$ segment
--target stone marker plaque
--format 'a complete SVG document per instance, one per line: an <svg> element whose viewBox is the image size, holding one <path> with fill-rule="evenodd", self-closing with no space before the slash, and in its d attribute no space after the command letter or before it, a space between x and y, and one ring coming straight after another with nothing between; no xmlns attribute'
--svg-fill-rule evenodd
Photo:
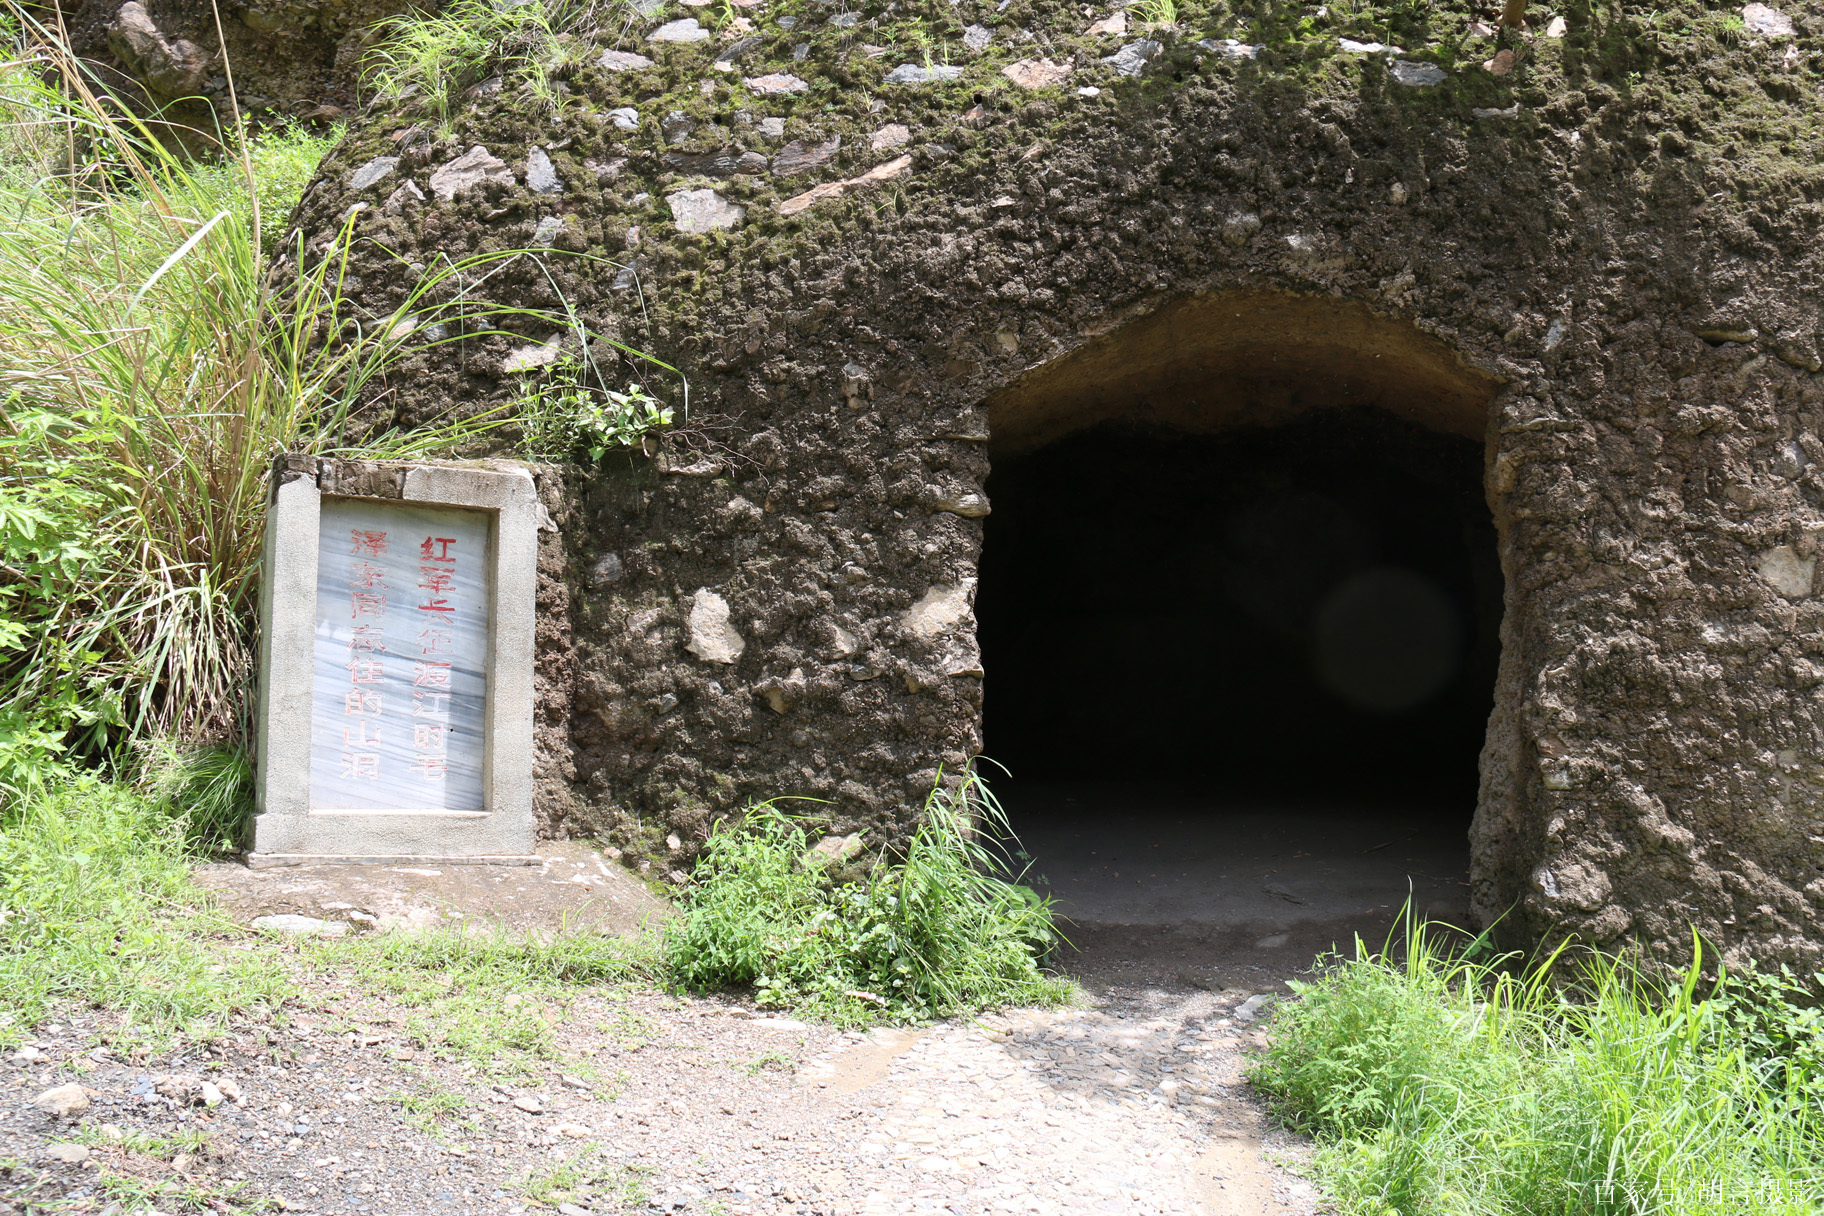
<svg viewBox="0 0 1824 1216"><path fill-rule="evenodd" d="M489 624L487 516L477 512L362 499L327 499L321 505L318 551L310 800L311 810L485 810L484 756Z"/></svg>
<svg viewBox="0 0 1824 1216"><path fill-rule="evenodd" d="M526 468L502 462L484 467L342 461L288 455L276 462L266 538L253 864L318 860L532 860L532 672L539 506L532 478Z"/></svg>

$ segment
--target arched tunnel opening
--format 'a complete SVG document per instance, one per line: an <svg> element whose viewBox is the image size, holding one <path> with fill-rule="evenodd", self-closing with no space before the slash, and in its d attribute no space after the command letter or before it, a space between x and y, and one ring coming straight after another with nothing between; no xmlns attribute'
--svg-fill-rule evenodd
<svg viewBox="0 0 1824 1216"><path fill-rule="evenodd" d="M1247 987L1292 974L1333 943L1386 934L1409 897L1419 913L1463 924L1467 916L1468 828L1477 800L1479 757L1494 695L1503 591L1495 531L1483 490L1482 416L1491 387L1462 371L1457 400L1438 391L1439 371L1458 372L1416 332L1334 301L1296 301L1292 342L1244 308L1222 332L1261 339L1249 361L1196 341L1195 313L1177 318L1177 341L1150 344L1144 322L1103 342L1101 365L1077 355L1044 369L990 405L994 443L976 609L985 673L984 743L993 787L1032 861L1029 882L1057 899L1083 970ZM1363 343L1361 329L1406 343ZM1283 321L1286 297L1265 298ZM1182 365L1161 371L1158 349Z"/></svg>

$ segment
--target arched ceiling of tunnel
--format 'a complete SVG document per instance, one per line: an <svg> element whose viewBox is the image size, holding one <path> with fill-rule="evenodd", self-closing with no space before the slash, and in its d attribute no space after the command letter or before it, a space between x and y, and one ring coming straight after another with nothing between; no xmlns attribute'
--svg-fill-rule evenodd
<svg viewBox="0 0 1824 1216"><path fill-rule="evenodd" d="M1090 341L1058 359L1029 370L987 400L993 451L1001 454L1030 450L1087 427L1113 421L1196 432L1279 422L1313 407L1373 404L1434 430L1484 439L1488 407L1500 381L1463 361L1449 346L1403 320L1382 316L1357 301L1265 291L1242 291L1182 298Z"/></svg>

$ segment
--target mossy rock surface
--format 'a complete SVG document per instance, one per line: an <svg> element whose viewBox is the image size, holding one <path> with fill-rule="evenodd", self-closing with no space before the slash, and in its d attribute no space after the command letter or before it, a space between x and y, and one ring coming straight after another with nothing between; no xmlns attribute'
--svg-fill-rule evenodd
<svg viewBox="0 0 1824 1216"><path fill-rule="evenodd" d="M1785 5L1792 32L1757 32L1740 8L1694 4L1534 7L1530 32L1493 34L1458 5L1181 6L1167 29L1157 8L966 2L853 8L793 3L658 10L577 30L548 100L530 97L511 64L483 65L448 124L404 101L369 106L295 216L308 250L321 250L354 204L356 296L378 315L402 300L414 266L549 243L487 279L488 298L565 315L680 369L679 378L633 360L611 372L661 392L684 422L662 448L571 470L565 666L573 700L549 739L575 827L662 824L695 847L712 819L748 797L813 796L838 830L900 836L938 770L980 751L984 677L971 610L990 463L1015 440L1010 403L1076 391L1058 368L1091 369L1113 403L1096 418L1141 421L1167 397L1212 428L1235 420L1242 383L1268 414L1369 403L1484 438L1508 604L1473 847L1476 914L1525 939L1560 932L1678 955L1694 923L1731 949L1815 963L1821 939L1824 715L1814 705L1824 615L1759 573L1779 550L1806 569L1824 527L1817 146L1824 8ZM557 330L528 323L522 338L483 338L418 354L374 407L407 426L443 408L490 408L522 390L502 361ZM705 662L688 651L692 597L707 589L723 598L745 647L731 663ZM444 200L431 174L479 144L512 171ZM680 232L668 197L699 191L726 227ZM704 42L651 44L651 29L690 16L714 31ZM397 166L359 193L347 184L360 167L396 155ZM961 69L925 84L886 83L902 66ZM528 187L536 147L562 188ZM599 66L607 50L651 58L631 71ZM1121 397L1123 368L1151 387ZM1121 11L1125 34L1088 32ZM408 177L430 198L394 196Z"/></svg>

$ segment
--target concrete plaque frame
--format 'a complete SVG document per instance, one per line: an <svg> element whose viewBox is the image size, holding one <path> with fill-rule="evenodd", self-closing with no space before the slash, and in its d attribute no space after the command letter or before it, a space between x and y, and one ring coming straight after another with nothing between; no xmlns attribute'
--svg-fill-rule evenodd
<svg viewBox="0 0 1824 1216"><path fill-rule="evenodd" d="M256 802L250 865L332 862L465 861L496 864L533 862L533 668L539 503L530 471L503 461L485 467L345 461L286 454L274 462L268 501L261 608L263 624L256 743ZM486 515L489 535L487 597L491 627L486 650L480 809L312 810L312 728L321 512L325 498L428 507L460 507Z"/></svg>

